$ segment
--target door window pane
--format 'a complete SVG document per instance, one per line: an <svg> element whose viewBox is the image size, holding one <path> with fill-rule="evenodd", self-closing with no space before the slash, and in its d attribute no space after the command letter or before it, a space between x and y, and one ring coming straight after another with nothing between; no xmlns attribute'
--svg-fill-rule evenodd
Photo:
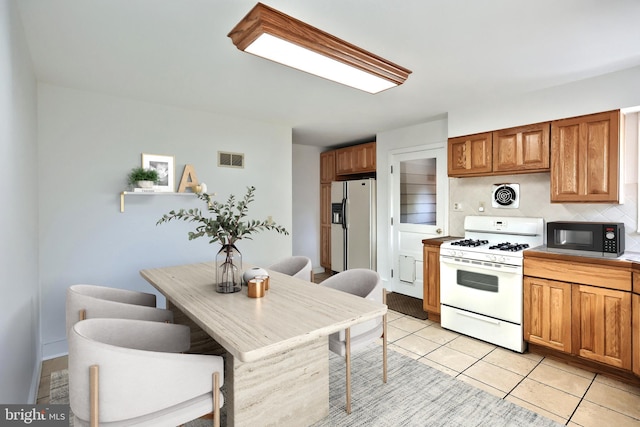
<svg viewBox="0 0 640 427"><path fill-rule="evenodd" d="M400 203L401 223L435 225L436 221L436 158L423 159L404 161L400 162Z"/></svg>

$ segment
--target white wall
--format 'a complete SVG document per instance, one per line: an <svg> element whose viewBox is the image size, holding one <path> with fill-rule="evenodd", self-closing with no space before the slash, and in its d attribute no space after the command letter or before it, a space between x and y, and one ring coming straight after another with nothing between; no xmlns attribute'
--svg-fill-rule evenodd
<svg viewBox="0 0 640 427"><path fill-rule="evenodd" d="M390 217L391 211L389 204L390 198L389 194L390 176L389 153L394 150L412 147L447 142L447 119L438 119L429 122L389 131L378 133L376 139L377 199L377 270L384 282L389 282L392 265L392 249ZM390 286L388 290L393 290Z"/></svg>
<svg viewBox="0 0 640 427"><path fill-rule="evenodd" d="M325 271L320 266L320 199L319 189L320 185L319 157L323 149L319 147L294 144L292 148L293 170L293 222L292 231L293 255L305 255L311 259L314 270L318 272Z"/></svg>
<svg viewBox="0 0 640 427"><path fill-rule="evenodd" d="M15 0L0 0L0 181L2 185L2 208L0 212L0 311L0 402L4 404L13 403L34 403L37 392L36 387L40 370L40 301L38 287L38 220L37 199L38 195L36 162L37 158L36 115L36 81Z"/></svg>
<svg viewBox="0 0 640 427"><path fill-rule="evenodd" d="M119 194L125 187L127 172L141 163L141 153L175 155L176 185L186 164L193 165L199 180L208 183L209 192L216 192L218 200L226 200L230 193L243 198L247 186L256 185L255 201L250 205L248 219L265 219L269 216L292 232L292 157L290 128L200 112L112 97L42 84L38 86L38 102L40 217L40 274L42 286L44 358L53 357L66 352L64 321L65 289L73 283L90 283L148 291L154 290L139 274L140 269L213 260L220 244L209 244L206 238L189 241L186 234L195 228L195 224L176 222L156 226L156 220L172 209L196 207L205 208L204 203L194 197L174 196L140 196L127 198L124 214L119 212ZM257 265L266 265L292 253L292 238L272 231L264 231L238 243L244 261ZM245 169L217 167L217 150L245 153Z"/></svg>
<svg viewBox="0 0 640 427"><path fill-rule="evenodd" d="M489 131L540 122L640 105L640 66L630 69L543 90L479 105L467 105L449 110L448 136L451 137Z"/></svg>

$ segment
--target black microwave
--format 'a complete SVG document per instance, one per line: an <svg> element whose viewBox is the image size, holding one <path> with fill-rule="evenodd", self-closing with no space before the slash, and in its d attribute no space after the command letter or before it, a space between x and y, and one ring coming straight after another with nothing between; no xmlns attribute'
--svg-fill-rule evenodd
<svg viewBox="0 0 640 427"><path fill-rule="evenodd" d="M620 257L624 252L625 240L625 228L623 223L605 223L587 222L567 221L547 222L547 248L560 249L571 251L582 251L600 253L606 257Z"/></svg>

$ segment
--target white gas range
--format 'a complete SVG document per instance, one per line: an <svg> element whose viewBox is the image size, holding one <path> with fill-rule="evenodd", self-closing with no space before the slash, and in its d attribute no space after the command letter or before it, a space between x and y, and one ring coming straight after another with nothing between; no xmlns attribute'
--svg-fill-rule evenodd
<svg viewBox="0 0 640 427"><path fill-rule="evenodd" d="M526 346L523 337L523 251L544 244L544 222L543 218L515 217L466 216L464 223L465 234L464 239L443 243L440 250L440 274L441 326L518 352L523 352Z"/></svg>

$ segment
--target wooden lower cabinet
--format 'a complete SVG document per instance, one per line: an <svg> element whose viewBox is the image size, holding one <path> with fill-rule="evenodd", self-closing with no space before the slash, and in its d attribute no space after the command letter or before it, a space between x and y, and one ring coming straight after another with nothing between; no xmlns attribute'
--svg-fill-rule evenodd
<svg viewBox="0 0 640 427"><path fill-rule="evenodd" d="M528 277L524 277L524 339L529 342L565 352L571 352L571 284L564 282Z"/></svg>
<svg viewBox="0 0 640 427"><path fill-rule="evenodd" d="M573 353L588 359L625 369L631 369L631 293L591 286L574 284L572 288L572 339Z"/></svg>
<svg viewBox="0 0 640 427"><path fill-rule="evenodd" d="M633 355L632 360L632 369L635 375L640 376L640 295L634 293L632 296L632 352ZM635 286L635 280L634 283Z"/></svg>
<svg viewBox="0 0 640 427"><path fill-rule="evenodd" d="M439 262L440 247L424 245L423 248L423 310L429 313L429 318L432 318L432 314L440 315L440 275L439 271L440 267Z"/></svg>
<svg viewBox="0 0 640 427"><path fill-rule="evenodd" d="M631 292L524 276L524 337L526 341L566 353L571 353L580 357L631 371L632 329ZM635 320L640 324L640 319Z"/></svg>

